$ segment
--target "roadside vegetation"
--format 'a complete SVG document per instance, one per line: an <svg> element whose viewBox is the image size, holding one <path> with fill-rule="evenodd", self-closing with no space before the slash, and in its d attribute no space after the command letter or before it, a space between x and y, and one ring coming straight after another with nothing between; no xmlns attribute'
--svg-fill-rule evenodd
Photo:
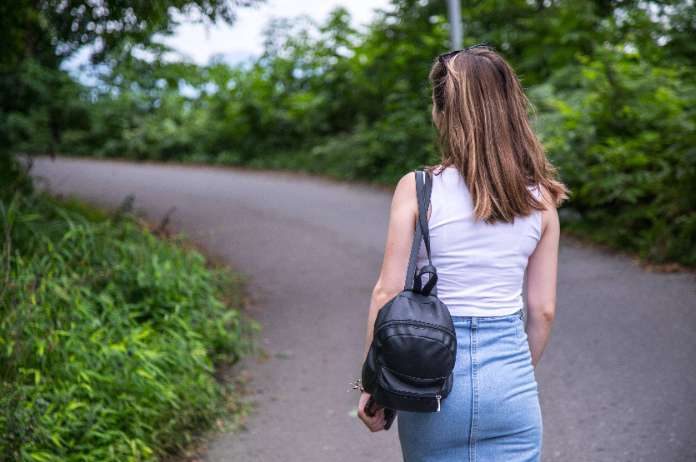
<svg viewBox="0 0 696 462"><path fill-rule="evenodd" d="M241 312L242 282L240 276L209 266L201 253L182 246L181 237L158 238L124 208L114 214L107 214L73 201L59 200L34 191L28 181L20 180L0 190L0 233L2 244L0 267L0 461L113 462L156 460L181 451L220 419L229 419L229 411L240 412L234 387L215 379L216 366L232 365L254 349L254 334L259 326Z"/></svg>
<svg viewBox="0 0 696 462"><path fill-rule="evenodd" d="M449 48L446 9L444 1L396 0L367 27L356 29L347 10L338 8L321 24L304 17L274 20L267 28L262 57L230 65L222 56L203 66L168 59L170 51L147 33L162 32L163 11L134 10L139 18L155 15L144 34L124 27L123 35L107 34L93 62L81 72L91 84L80 83L59 65L95 35L88 21L117 20L119 9L114 5L112 17L75 22L67 15L34 10L29 2L24 9L47 21L27 24L64 44L65 54L45 56L35 52L18 62L17 72L0 86L0 135L14 151L155 160L190 161L307 171L349 180L359 179L390 185L406 171L436 160L427 73L434 57ZM613 247L637 253L646 260L696 266L696 65L693 39L696 5L678 0L610 2L597 0L501 2L486 0L462 3L466 45L484 41L496 47L514 66L533 103L530 114L549 154L573 194L561 213L564 228ZM11 15L4 27L23 37ZM74 9L72 18L90 14L88 1L84 10ZM210 2L216 9L225 2Z"/></svg>

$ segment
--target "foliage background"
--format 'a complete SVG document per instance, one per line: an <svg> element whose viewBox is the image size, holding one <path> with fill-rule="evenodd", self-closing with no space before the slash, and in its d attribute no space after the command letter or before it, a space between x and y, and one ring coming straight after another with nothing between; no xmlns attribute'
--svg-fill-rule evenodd
<svg viewBox="0 0 696 462"><path fill-rule="evenodd" d="M165 60L166 48L150 40L153 31L164 29L161 10L154 11L153 30L130 32L105 39L92 67L97 83L86 87L64 72L59 63L82 43L64 32L66 18L49 14L53 35L68 44L63 54L48 52L19 61L1 87L3 106L0 134L15 152L55 152L64 154L215 163L301 170L347 179L359 179L391 184L408 170L436 159L427 74L433 58L447 48L448 34L445 1L395 0L364 30L353 29L347 10L338 8L320 25L307 18L277 19L267 29L263 56L234 66L219 60L203 66ZM533 120L551 158L573 194L562 215L564 227L616 247L635 251L648 260L696 265L696 129L694 73L696 5L681 1L546 0L484 1L462 1L466 45L487 40L515 67L534 105Z"/></svg>
<svg viewBox="0 0 696 462"><path fill-rule="evenodd" d="M177 15L195 15L203 21L234 21L236 9L253 5L257 0L171 0L154 2L19 0L0 4L0 268L0 460L151 460L174 451L221 415L227 394L212 377L215 362L236 360L248 348L239 311L229 309L223 287L238 287L234 276L208 269L200 255L154 237L126 215L107 216L74 203L61 203L36 192L13 158L15 153L40 153L223 164L298 170L345 179L391 184L408 170L437 160L427 75L434 57L449 48L445 2L437 0L395 0L364 29L354 29L347 11L338 7L322 24L305 17L274 20L266 30L263 56L233 65L217 59L204 66L167 60L168 50L153 37L173 31ZM696 8L691 0L467 0L461 2L466 45L484 41L496 47L517 72L531 100L530 117L550 156L573 195L560 212L564 229L654 261L696 266ZM96 51L80 79L65 70L64 62L86 46Z"/></svg>

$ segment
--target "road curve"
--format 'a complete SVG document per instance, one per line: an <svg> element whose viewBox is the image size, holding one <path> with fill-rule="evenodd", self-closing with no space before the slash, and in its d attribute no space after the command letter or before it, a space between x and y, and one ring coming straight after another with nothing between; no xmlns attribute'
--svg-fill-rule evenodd
<svg viewBox="0 0 696 462"><path fill-rule="evenodd" d="M175 206L170 226L205 247L208 252L250 276L250 290L255 302L249 311L263 326L261 341L270 359L253 362L252 396L258 406L244 431L221 435L209 445L208 461L313 462L401 461L396 429L372 434L354 416L358 393L347 392L348 384L359 372L369 296L381 263L391 194L374 188L290 174L245 171L240 169L59 158L38 158L32 174L46 179L45 187L56 193L74 196L112 209L128 194L134 194L136 209L156 222ZM551 341L536 371L544 422L544 461L585 462L696 461L696 277L692 274L658 274L645 271L628 258L589 249L563 236L560 249L557 316Z"/></svg>

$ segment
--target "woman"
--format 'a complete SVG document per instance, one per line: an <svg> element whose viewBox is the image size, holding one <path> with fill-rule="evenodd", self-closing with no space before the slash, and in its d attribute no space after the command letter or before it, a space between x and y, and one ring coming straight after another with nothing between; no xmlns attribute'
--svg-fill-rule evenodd
<svg viewBox="0 0 696 462"><path fill-rule="evenodd" d="M506 61L489 46L479 45L439 56L430 71L433 103L432 118L438 132L442 163L427 168L434 175L428 215L433 263L438 272L438 296L449 308L457 334L457 354L452 392L442 403L440 413L397 412L398 434L405 462L491 461L540 461L542 441L542 419L534 370L548 341L555 313L559 222L556 209L570 193L556 177L556 171L545 156L544 149L530 127L527 110L531 106L516 75ZM377 311L404 287L405 274L418 211L414 174L410 172L399 180L392 201L384 259L379 278L373 290L367 325L365 355L371 342ZM363 391L359 401L359 416L372 432L382 430L386 422L382 408L372 417L366 416L365 405L370 395ZM523 312L522 287L526 273L527 314ZM417 266L425 264L423 244Z"/></svg>

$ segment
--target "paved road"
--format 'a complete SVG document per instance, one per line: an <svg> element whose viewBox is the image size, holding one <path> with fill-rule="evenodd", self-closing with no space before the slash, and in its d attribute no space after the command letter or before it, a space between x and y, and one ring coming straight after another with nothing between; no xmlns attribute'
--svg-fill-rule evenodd
<svg viewBox="0 0 696 462"><path fill-rule="evenodd" d="M315 462L401 461L396 429L371 435L353 414L358 394L346 392L348 382L359 373L369 295L380 266L391 194L377 189L288 174L260 173L221 168L60 159L39 159L34 174L48 178L53 191L76 196L106 207L117 206L127 194L135 194L135 206L153 220L158 220L172 207L176 207L171 225L251 277L251 290L256 301L251 311L263 326L262 342L271 359L254 365L253 396L259 406L244 432L222 435L210 444L208 461ZM557 319L549 346L537 369L544 424L544 461L585 462L696 461L696 277L692 274L652 274L641 269L628 258L603 254L562 237L559 266Z"/></svg>

